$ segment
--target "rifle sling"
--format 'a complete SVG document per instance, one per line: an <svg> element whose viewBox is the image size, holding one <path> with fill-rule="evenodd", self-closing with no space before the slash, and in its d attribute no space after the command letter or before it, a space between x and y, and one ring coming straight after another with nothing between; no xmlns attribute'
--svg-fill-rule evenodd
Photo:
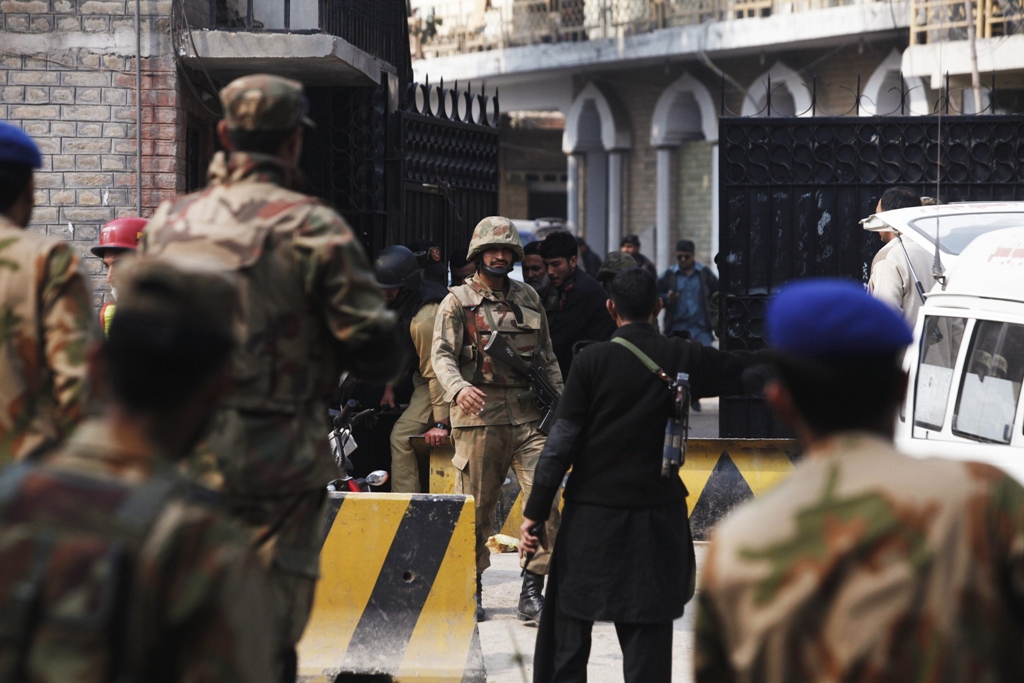
<svg viewBox="0 0 1024 683"><path fill-rule="evenodd" d="M660 366L634 344L631 342L621 337L615 337L611 341L624 347L632 353L653 373L663 381L672 386L673 380L669 375L662 370Z"/></svg>

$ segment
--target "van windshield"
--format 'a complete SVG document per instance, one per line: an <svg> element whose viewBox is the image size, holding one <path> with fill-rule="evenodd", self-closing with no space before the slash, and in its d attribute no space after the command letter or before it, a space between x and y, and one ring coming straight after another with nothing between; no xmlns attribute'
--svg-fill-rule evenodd
<svg viewBox="0 0 1024 683"><path fill-rule="evenodd" d="M979 321L976 324L960 384L960 390L952 426L954 433L973 439L1006 444L1010 443L1022 381L1024 381L1024 325L995 321Z"/></svg>
<svg viewBox="0 0 1024 683"><path fill-rule="evenodd" d="M906 225L926 238L934 246L937 225L939 232L940 248L943 253L958 255L978 236L993 231L1007 228L1024 226L1024 213L1010 213L960 214L924 217L911 220Z"/></svg>

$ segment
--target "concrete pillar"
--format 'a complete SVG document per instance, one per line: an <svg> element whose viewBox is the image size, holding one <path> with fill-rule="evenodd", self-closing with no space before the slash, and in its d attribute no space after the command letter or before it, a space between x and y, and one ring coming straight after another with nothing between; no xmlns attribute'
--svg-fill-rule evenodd
<svg viewBox="0 0 1024 683"><path fill-rule="evenodd" d="M609 249L608 238L608 219L609 163L608 154L601 150L587 152L586 163L586 189L585 193L586 207L586 224L583 231L589 246L603 258Z"/></svg>
<svg viewBox="0 0 1024 683"><path fill-rule="evenodd" d="M673 148L661 147L657 151L656 247L655 252L655 263L659 274L663 273L670 265L673 252L671 241L671 198L673 194L671 185Z"/></svg>
<svg viewBox="0 0 1024 683"><path fill-rule="evenodd" d="M611 151L608 157L608 245L607 250L618 249L622 235L623 157L623 151Z"/></svg>
<svg viewBox="0 0 1024 683"><path fill-rule="evenodd" d="M579 234L579 186L579 155L570 153L567 157L567 215L566 217L569 229Z"/></svg>

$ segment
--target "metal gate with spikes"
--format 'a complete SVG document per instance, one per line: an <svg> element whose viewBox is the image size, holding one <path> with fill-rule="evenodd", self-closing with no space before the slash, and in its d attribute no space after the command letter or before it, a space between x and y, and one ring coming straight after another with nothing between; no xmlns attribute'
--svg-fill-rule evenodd
<svg viewBox="0 0 1024 683"><path fill-rule="evenodd" d="M882 245L877 235L864 231L858 221L873 213L884 189L901 184L942 202L1024 200L1024 117L991 115L949 116L722 118L720 122L720 248L722 349L752 350L766 347L765 310L768 296L787 281L805 277L834 276L867 283L872 257ZM720 435L724 438L755 438L788 436L757 397L740 397L721 400Z"/></svg>

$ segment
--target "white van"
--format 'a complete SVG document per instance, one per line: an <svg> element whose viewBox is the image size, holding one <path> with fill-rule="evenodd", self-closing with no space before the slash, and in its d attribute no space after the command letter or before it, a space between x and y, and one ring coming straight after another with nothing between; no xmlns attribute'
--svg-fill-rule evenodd
<svg viewBox="0 0 1024 683"><path fill-rule="evenodd" d="M905 355L904 366L910 373L910 386L896 426L896 446L912 455L949 457L990 462L1024 482L1024 401L1020 401L1024 372L1024 203L968 204L903 209L878 215L901 234L933 249L936 225L939 229L941 256L946 275L927 296L914 329L915 342ZM917 229L895 215L914 213Z"/></svg>

